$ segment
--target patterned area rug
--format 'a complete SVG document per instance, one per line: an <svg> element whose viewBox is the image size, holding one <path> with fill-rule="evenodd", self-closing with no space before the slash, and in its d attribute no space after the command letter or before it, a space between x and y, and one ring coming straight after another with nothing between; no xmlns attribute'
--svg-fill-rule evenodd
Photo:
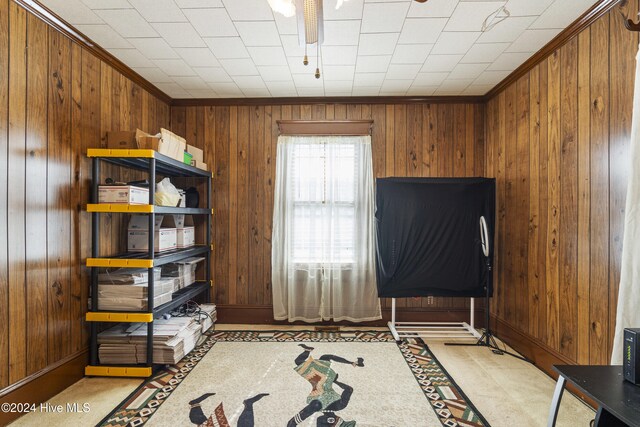
<svg viewBox="0 0 640 427"><path fill-rule="evenodd" d="M216 331L178 364L164 368L144 383L98 424L102 426L180 426L185 425L253 427L301 426L489 426L485 420L421 340L406 340L396 343L389 332L350 331L330 332L300 331Z"/></svg>

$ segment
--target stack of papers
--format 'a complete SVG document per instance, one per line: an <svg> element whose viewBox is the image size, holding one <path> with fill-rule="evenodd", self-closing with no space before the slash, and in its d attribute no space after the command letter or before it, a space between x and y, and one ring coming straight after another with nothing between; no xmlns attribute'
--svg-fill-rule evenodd
<svg viewBox="0 0 640 427"><path fill-rule="evenodd" d="M148 310L148 270L145 269L141 270L122 269L109 272L108 271L98 274L98 310L129 311L144 311ZM159 268L154 269L154 308L172 300L175 284L175 279L163 279L160 277L161 271Z"/></svg>

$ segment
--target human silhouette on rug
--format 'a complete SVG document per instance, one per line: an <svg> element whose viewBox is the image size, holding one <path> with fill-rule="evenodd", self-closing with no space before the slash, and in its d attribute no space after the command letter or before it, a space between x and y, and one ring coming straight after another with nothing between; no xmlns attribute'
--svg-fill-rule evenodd
<svg viewBox="0 0 640 427"><path fill-rule="evenodd" d="M338 375L331 366L332 362L347 364L357 367L364 367L364 360L360 356L355 363L341 357L329 354L322 355L318 360L311 357L311 352L315 348L299 344L303 349L302 353L296 357L294 370L311 384L312 389L307 399L307 406L300 411L288 422L287 427L294 427L317 412L324 412L317 420L317 427L339 426L344 427L352 427L356 425L355 421L345 421L334 413L347 407L354 389L348 385L338 381ZM343 390L340 394L333 388L334 383Z"/></svg>
<svg viewBox="0 0 640 427"><path fill-rule="evenodd" d="M211 427L218 425L221 427L231 427L224 412L223 404L221 403L217 406L212 415L206 417L201 407L201 403L209 397L215 395L215 393L206 393L201 396L189 402L190 407L189 418L192 423L204 427ZM254 419L253 404L269 394L267 393L262 393L243 401L244 408L237 422L237 427L254 427Z"/></svg>

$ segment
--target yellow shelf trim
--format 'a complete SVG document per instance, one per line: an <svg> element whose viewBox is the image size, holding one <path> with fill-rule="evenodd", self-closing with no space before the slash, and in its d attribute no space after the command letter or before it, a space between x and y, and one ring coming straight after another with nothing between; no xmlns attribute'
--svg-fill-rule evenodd
<svg viewBox="0 0 640 427"><path fill-rule="evenodd" d="M154 205L138 205L116 204L87 204L87 212L117 213L154 213Z"/></svg>
<svg viewBox="0 0 640 427"><path fill-rule="evenodd" d="M98 376L121 377L150 377L152 374L152 367L128 367L106 366L92 366L90 365L85 367L85 376Z"/></svg>
<svg viewBox="0 0 640 427"><path fill-rule="evenodd" d="M88 258L86 262L87 267L121 268L152 268L154 265L154 261L147 259L131 259L109 258Z"/></svg>
<svg viewBox="0 0 640 427"><path fill-rule="evenodd" d="M90 322L136 322L149 323L153 321L153 313L133 313L111 312L86 312L86 320Z"/></svg>
<svg viewBox="0 0 640 427"><path fill-rule="evenodd" d="M111 149L95 148L91 148L87 150L87 157L103 157L126 158L154 158L156 153L154 150L144 149Z"/></svg>

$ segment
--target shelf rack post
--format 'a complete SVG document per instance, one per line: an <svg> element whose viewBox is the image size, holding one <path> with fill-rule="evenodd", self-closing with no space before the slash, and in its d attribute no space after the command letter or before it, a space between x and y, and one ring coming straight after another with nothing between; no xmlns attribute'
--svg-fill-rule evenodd
<svg viewBox="0 0 640 427"><path fill-rule="evenodd" d="M99 196L100 166L100 158L92 158L92 178L91 199L92 203L98 203ZM98 330L96 322L90 322L90 365L98 365L98 351L97 336ZM99 257L99 234L100 214L95 211L92 215L92 257L95 258ZM92 266L91 271L91 311L98 311L98 269Z"/></svg>
<svg viewBox="0 0 640 427"><path fill-rule="evenodd" d="M206 244L209 249L206 253L206 263L205 280L209 288L205 296L205 302L209 303L211 299L212 284L211 271L211 247L212 243L211 234L211 219L212 215L206 215ZM207 209L212 209L212 178L206 178L207 186Z"/></svg>
<svg viewBox="0 0 640 427"><path fill-rule="evenodd" d="M148 215L148 259L154 260L155 254L155 213L153 212ZM149 192L149 205L155 205L156 162L155 157L149 160L148 172ZM154 269L153 264L148 270L148 284L147 291L148 301L147 306L148 312L153 314L154 304ZM147 363L149 367L153 367L153 339L154 323L153 318L147 325Z"/></svg>

